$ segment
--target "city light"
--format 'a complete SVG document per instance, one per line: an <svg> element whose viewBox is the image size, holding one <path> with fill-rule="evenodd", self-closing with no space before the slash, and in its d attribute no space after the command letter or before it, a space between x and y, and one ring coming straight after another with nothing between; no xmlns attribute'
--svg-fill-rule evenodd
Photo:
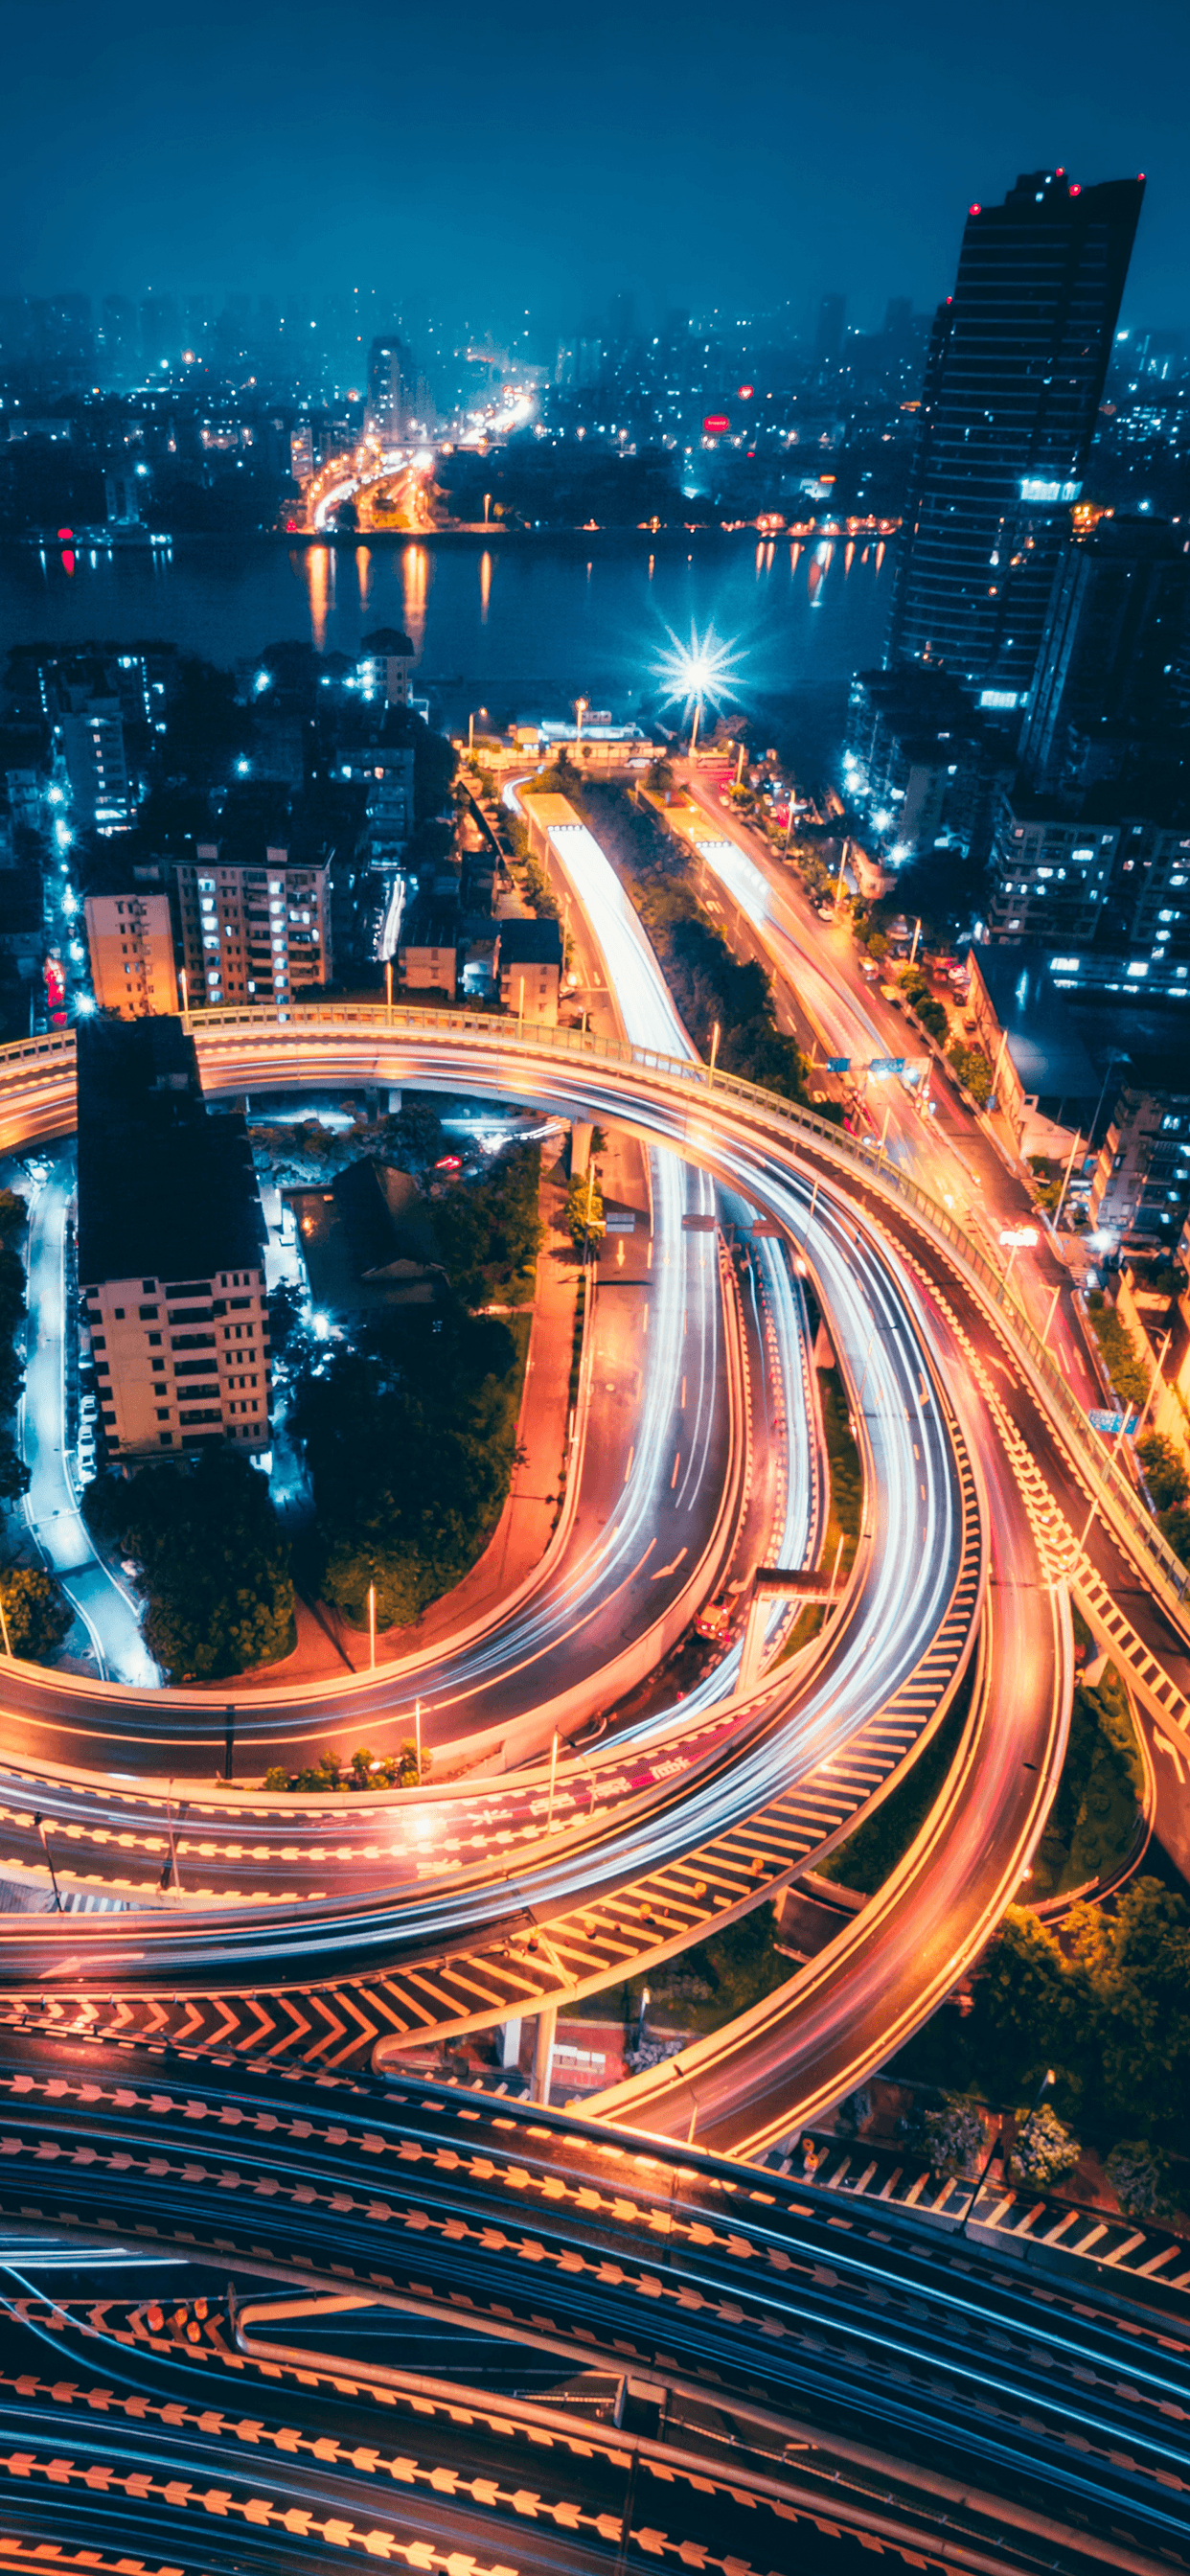
<svg viewBox="0 0 1190 2576"><path fill-rule="evenodd" d="M711 626L700 636L692 624L688 647L671 630L667 630L670 650L655 667L655 674L664 686L666 704L681 703L684 714L737 697L736 647L719 639Z"/></svg>

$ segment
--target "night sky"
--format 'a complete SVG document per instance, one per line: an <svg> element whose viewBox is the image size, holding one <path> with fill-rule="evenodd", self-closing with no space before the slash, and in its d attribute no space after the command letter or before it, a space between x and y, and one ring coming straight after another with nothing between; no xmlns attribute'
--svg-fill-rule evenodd
<svg viewBox="0 0 1190 2576"><path fill-rule="evenodd" d="M553 329L603 321L612 294L635 289L643 322L673 305L755 310L789 302L801 327L824 290L844 289L852 322L871 328L892 293L929 306L950 286L967 202L1001 196L1019 170L1058 163L1086 182L1145 170L1149 183L1125 311L1134 324L1190 321L1190 158L1184 149L1190 25L1186 0L1004 0L961 6L954 0L734 0L599 0L599 5L356 6L356 0L210 0L198 11L145 0L11 0L4 13L5 143L0 179L0 291L324 293L354 283L424 300L447 319Z"/></svg>

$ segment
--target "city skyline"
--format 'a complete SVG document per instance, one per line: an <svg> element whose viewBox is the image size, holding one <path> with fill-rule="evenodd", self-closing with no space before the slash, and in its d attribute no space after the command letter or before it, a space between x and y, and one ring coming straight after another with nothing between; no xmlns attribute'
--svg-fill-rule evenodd
<svg viewBox="0 0 1190 2576"><path fill-rule="evenodd" d="M366 56L367 75L321 82L311 127L309 57L322 32L313 11L257 12L248 25L217 4L198 58L183 29L158 26L140 0L124 0L109 35L97 36L77 0L60 0L52 58L40 19L10 30L9 75L29 110L13 134L3 188L10 291L56 293L321 295L375 281L386 300L419 294L443 314L513 332L524 314L548 331L629 288L654 326L667 307L793 309L806 328L821 294L843 292L857 326L871 329L896 294L928 308L946 292L958 231L971 195L997 200L1021 170L1060 162L1087 184L1146 171L1151 199L1138 241L1128 312L1165 327L1184 321L1190 199L1175 121L1190 37L1181 14L1151 0L1106 82L1107 11L1014 7L998 20L993 54L978 29L958 35L936 0L919 0L910 45L863 0L825 28L753 4L735 27L730 64L710 12L652 11L646 26L614 7L591 32L552 27L536 9L522 9L496 39L470 6L455 26L452 64L474 59L475 82L446 87L439 43L427 25L386 32L349 13L336 40L347 69Z"/></svg>

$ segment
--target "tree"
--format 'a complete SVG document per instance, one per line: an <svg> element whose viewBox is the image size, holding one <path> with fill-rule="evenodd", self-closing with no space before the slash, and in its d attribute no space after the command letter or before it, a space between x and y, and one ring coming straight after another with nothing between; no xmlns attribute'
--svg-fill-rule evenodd
<svg viewBox="0 0 1190 2576"><path fill-rule="evenodd" d="M28 1208L26 1199L20 1194L3 1187L0 1191L0 1243L7 1245L11 1236L23 1232L28 1220Z"/></svg>
<svg viewBox="0 0 1190 2576"><path fill-rule="evenodd" d="M968 2175L977 2163L984 2146L984 2119L981 2107L972 2097L956 2093L945 2095L941 2106L916 2107L900 2121L900 2131L911 2153L927 2156L934 2171Z"/></svg>
<svg viewBox="0 0 1190 2576"><path fill-rule="evenodd" d="M369 1585L375 1585L377 1626L404 1625L469 1569L500 1513L515 1464L520 1375L515 1340L504 1324L449 1304L436 1310L412 1307L377 1319L350 1344L337 1345L298 1378L291 1419L295 1437L302 1442L314 1489L319 1561L317 1571L324 1597L362 1627L367 1618Z"/></svg>
<svg viewBox="0 0 1190 2576"><path fill-rule="evenodd" d="M11 1434L6 1430L0 1430L0 1500L7 1502L19 1500L28 1490L31 1482L31 1471L18 1454Z"/></svg>
<svg viewBox="0 0 1190 2576"><path fill-rule="evenodd" d="M442 1257L456 1294L467 1307L530 1302L534 1290L534 1269L543 1236L538 1211L541 1148L535 1144L515 1144L497 1158L480 1177L460 1177L449 1184L442 1197L434 1200L434 1227Z"/></svg>
<svg viewBox="0 0 1190 2576"><path fill-rule="evenodd" d="M41 1568L13 1568L0 1572L0 1591L13 1655L44 1664L54 1661L71 1627L74 1613L56 1581Z"/></svg>
<svg viewBox="0 0 1190 2576"><path fill-rule="evenodd" d="M1131 2139L1118 2142L1106 2159L1105 2172L1124 2212L1130 2219L1168 2221L1176 2215L1176 2202L1171 2188L1169 2167L1165 2159L1156 2153L1142 2140Z"/></svg>
<svg viewBox="0 0 1190 2576"><path fill-rule="evenodd" d="M1173 1507L1159 1516L1159 1527L1168 1544L1184 1564L1190 1559L1190 1503L1183 1503Z"/></svg>
<svg viewBox="0 0 1190 2576"><path fill-rule="evenodd" d="M1013 2179L1035 2188L1045 2189L1076 2165L1081 2151L1078 2141L1047 2102L1028 2113L1019 2126L1011 2159L1011 2171Z"/></svg>
<svg viewBox="0 0 1190 2576"><path fill-rule="evenodd" d="M416 1172L425 1170L437 1162L450 1150L437 1108L428 1100L415 1096L403 1101L401 1109L385 1118L381 1124L380 1133L386 1154L392 1155L402 1167Z"/></svg>
<svg viewBox="0 0 1190 2576"><path fill-rule="evenodd" d="M143 1631L147 1645L172 1682L215 1681L278 1658L289 1650L293 1629L293 1597L287 1541L277 1521L265 1477L223 1444L210 1444L193 1464L150 1465L128 1479L112 1474L94 1480L84 1495L84 1516L96 1534L142 1562L150 1595Z"/></svg>
<svg viewBox="0 0 1190 2576"><path fill-rule="evenodd" d="M592 1160L586 1172L574 1176L569 1184L565 1206L564 1220L576 1248L581 1250L587 1241L603 1239L606 1229L606 1219L603 1199L596 1169Z"/></svg>
<svg viewBox="0 0 1190 2576"><path fill-rule="evenodd" d="M300 1323L303 1304L301 1291L292 1282L281 1282L269 1293L268 1304L270 1344L274 1360L284 1356L291 1348Z"/></svg>
<svg viewBox="0 0 1190 2576"><path fill-rule="evenodd" d="M984 1051L956 1042L948 1049L948 1060L962 1085L981 1108L986 1108L991 1095L992 1068Z"/></svg>
<svg viewBox="0 0 1190 2576"><path fill-rule="evenodd" d="M1190 1482L1182 1456L1172 1440L1155 1431L1143 1435L1136 1445L1136 1454L1140 1460L1155 1509L1160 1512L1185 1502L1190 1492Z"/></svg>

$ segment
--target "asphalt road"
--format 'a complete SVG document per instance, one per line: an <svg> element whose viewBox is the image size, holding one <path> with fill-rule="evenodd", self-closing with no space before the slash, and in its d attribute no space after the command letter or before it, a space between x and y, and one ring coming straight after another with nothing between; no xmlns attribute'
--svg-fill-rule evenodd
<svg viewBox="0 0 1190 2576"><path fill-rule="evenodd" d="M543 2427L516 2567L658 2562L774 2571L813 2562L791 2547L756 2547L764 2480L810 2479L828 2463L851 2505L861 2461L886 2473L861 2499L866 2517L911 2503L961 2567L976 2517L996 2517L999 2564L1139 2568L1186 2563L1190 2482L1190 2322L1176 2297L1124 2302L1098 2280L1016 2270L887 2206L825 2209L792 2184L679 2150L642 2152L585 2124L469 2094L403 2085L388 2092L201 2079L97 2050L82 2069L51 2049L8 2049L0 2066L0 2201L21 2236L115 2240L131 2231L146 2257L208 2264L252 2301L252 2276L471 2328L586 2373L631 2374L663 2393L675 2463L646 2452L646 2492L665 2487L657 2522L639 2520L600 2439L586 2462L563 2428ZM133 2340L87 2347L77 2316L33 2371L0 2373L0 2407L13 2447L0 2461L6 2525L13 2510L43 2530L54 2502L147 2531L189 2565L207 2537L212 2481L237 2538L267 2531L278 2564L302 2566L312 2518L343 2514L374 2555L406 2554L412 2523L430 2550L490 2548L508 2504L523 2429L474 2392L377 2384L364 2357L331 2359L325 2333L305 2346L302 2317L236 2320L217 2297L202 2319L150 2269ZM23 2320L37 2322L27 2249L18 2268ZM746 2520L726 2557L725 2487ZM743 2452L737 2477L724 2476L723 2435ZM613 2526L597 2536L588 2518L596 2499ZM468 2441L445 2448L450 2417ZM696 2508L689 2470L707 2478Z"/></svg>

